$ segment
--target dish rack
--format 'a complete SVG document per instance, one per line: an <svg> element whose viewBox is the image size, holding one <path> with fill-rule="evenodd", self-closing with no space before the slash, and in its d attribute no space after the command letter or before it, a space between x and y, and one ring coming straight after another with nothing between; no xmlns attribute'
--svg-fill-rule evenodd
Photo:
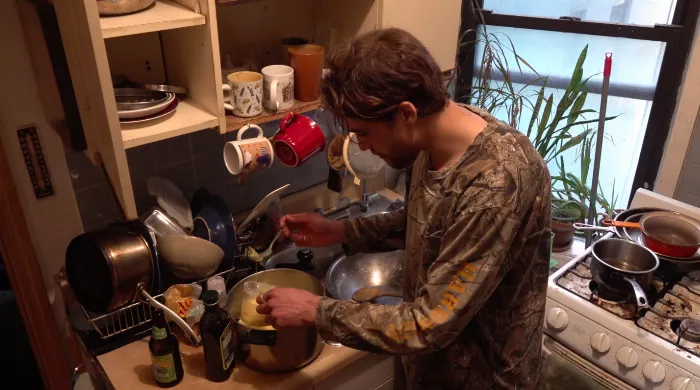
<svg viewBox="0 0 700 390"><path fill-rule="evenodd" d="M92 313L80 305L80 307L87 319L101 339L105 340L147 324L151 321L154 308L144 300L140 298L139 301L120 308L114 311L104 314L98 314ZM215 274L224 278L227 290L231 288L239 281L253 273L258 271L257 264L251 265L247 253L252 240L242 240L239 236L239 241L234 258L234 268ZM152 297L158 299L163 297L163 293ZM207 278L194 283L204 283ZM237 270L236 266L245 265Z"/></svg>

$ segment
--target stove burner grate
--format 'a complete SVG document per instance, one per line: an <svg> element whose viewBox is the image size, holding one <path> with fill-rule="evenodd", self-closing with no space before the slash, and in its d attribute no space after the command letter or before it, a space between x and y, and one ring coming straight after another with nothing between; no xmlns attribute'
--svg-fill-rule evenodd
<svg viewBox="0 0 700 390"><path fill-rule="evenodd" d="M616 292L609 289L595 281L593 279L589 284L589 288L591 292L591 297L597 296L601 300L606 301L610 303L626 303L629 299L629 295Z"/></svg>
<svg viewBox="0 0 700 390"><path fill-rule="evenodd" d="M680 324L677 333L679 336L679 340L677 341L677 345L679 343L681 338L694 343L700 343L700 321L690 318L686 318L680 322Z"/></svg>

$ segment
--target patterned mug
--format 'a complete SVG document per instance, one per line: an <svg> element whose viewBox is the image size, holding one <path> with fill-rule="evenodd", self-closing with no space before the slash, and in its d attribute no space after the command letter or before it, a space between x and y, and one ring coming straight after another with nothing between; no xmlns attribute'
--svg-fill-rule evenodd
<svg viewBox="0 0 700 390"><path fill-rule="evenodd" d="M237 136L237 140L225 143L223 154L225 164L229 172L234 175L250 173L258 169L266 168L271 166L274 160L274 153L270 141L264 137L262 129L258 125L248 124L239 130ZM253 138L243 139L243 134L250 129L257 130L257 135Z"/></svg>
<svg viewBox="0 0 700 390"><path fill-rule="evenodd" d="M242 71L229 74L227 77L228 83L222 86L223 90L228 93L228 99L229 103L225 103L224 107L228 110L232 111L235 116L242 117L253 117L259 115L262 111L262 91L263 75L256 72Z"/></svg>
<svg viewBox="0 0 700 390"><path fill-rule="evenodd" d="M271 111L282 111L291 109L294 104L294 69L285 65L271 65L265 67L261 70L264 79L263 86L264 91L263 102L264 107Z"/></svg>

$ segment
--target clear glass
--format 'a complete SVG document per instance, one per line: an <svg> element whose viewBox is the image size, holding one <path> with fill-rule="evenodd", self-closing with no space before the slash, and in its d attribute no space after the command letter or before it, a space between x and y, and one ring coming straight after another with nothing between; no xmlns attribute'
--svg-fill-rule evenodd
<svg viewBox="0 0 700 390"><path fill-rule="evenodd" d="M570 17L576 17L582 20L640 25L671 24L677 0L484 0L484 9L491 10L498 13L551 18Z"/></svg>
<svg viewBox="0 0 700 390"><path fill-rule="evenodd" d="M272 289L274 286L262 282L252 281L248 281L243 284L243 295L241 303L241 320L247 324L256 327L262 327L266 325L265 320L265 315L257 313L256 309L258 305L257 298L259 295Z"/></svg>
<svg viewBox="0 0 700 390"><path fill-rule="evenodd" d="M601 100L600 90L605 53L613 52L613 64L606 116L620 116L605 123L606 138L604 142L601 164L600 181L604 194L610 200L613 189L618 198L615 206L619 208L627 206L652 103L653 96L665 47L664 43L657 42L530 30L488 26L486 31L510 47L510 39L516 52L530 64L540 76L547 76L552 81L547 84L552 87L545 90L545 96L554 95L554 107L559 102L570 78L581 50L588 44L588 54L583 66L583 77L593 76L588 83L589 91L584 109L594 109L596 113L587 114L585 120L597 119ZM511 52L505 50L508 55L508 66L515 82L513 87L517 90L538 77L523 64L521 73ZM567 171L580 175L580 149L574 147L563 154ZM525 132L530 121L532 109L524 109L520 119L518 129ZM483 42L476 45L475 76L479 71L482 61ZM540 86L529 86L522 92L532 97L540 91ZM508 116L504 109L493 113L500 119L508 122ZM559 175L559 170L552 160L549 164L551 176ZM590 186L593 172L592 163L588 176ZM580 126L576 132L583 132L586 127ZM597 129L597 122L587 126Z"/></svg>

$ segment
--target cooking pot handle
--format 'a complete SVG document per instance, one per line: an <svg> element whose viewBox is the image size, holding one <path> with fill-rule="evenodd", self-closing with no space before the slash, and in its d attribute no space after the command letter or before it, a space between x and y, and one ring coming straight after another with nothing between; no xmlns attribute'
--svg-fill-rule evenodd
<svg viewBox="0 0 700 390"><path fill-rule="evenodd" d="M142 284L139 284L138 289L141 295L146 299L149 304L155 308L162 310L164 314L169 320L174 322L183 330L190 340L193 346L198 347L201 341L200 339L185 321L170 309L166 306L159 302L146 292Z"/></svg>
<svg viewBox="0 0 700 390"><path fill-rule="evenodd" d="M649 309L650 307L645 293L639 284L634 278L624 277L624 280L632 286L637 302L638 310L645 309Z"/></svg>
<svg viewBox="0 0 700 390"><path fill-rule="evenodd" d="M613 228L604 227L592 225L581 223L574 223L573 226L576 230L581 231L602 232L611 232L615 233L615 229Z"/></svg>

